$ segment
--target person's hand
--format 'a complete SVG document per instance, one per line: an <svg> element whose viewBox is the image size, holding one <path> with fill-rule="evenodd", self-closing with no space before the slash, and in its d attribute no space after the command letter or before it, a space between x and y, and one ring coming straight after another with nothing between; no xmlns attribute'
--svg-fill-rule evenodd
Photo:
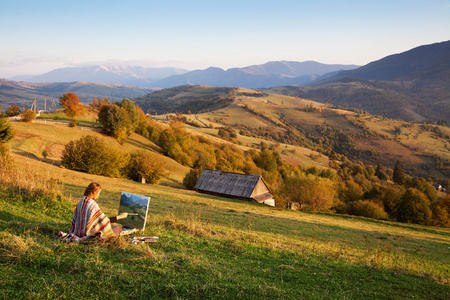
<svg viewBox="0 0 450 300"><path fill-rule="evenodd" d="M128 217L128 213L127 212L123 212L125 213L121 213L120 215L117 216L118 221L120 219L124 219Z"/></svg>

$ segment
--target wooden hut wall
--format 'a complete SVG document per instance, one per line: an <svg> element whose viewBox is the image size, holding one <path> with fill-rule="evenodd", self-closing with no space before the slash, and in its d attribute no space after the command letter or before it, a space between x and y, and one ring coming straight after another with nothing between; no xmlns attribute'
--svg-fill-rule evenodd
<svg viewBox="0 0 450 300"><path fill-rule="evenodd" d="M263 181L264 180L260 179L257 184L254 190L252 195L253 197L255 196L269 192L269 190L266 185Z"/></svg>

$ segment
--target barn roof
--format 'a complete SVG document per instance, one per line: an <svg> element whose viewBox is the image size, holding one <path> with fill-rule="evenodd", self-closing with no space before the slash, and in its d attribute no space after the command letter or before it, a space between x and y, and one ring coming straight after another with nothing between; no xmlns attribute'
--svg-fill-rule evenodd
<svg viewBox="0 0 450 300"><path fill-rule="evenodd" d="M202 192L206 192L218 194L229 195L235 197L246 198L250 199L259 181L261 181L267 189L269 193L269 189L260 175L250 175L226 172L215 170L204 170L201 175L194 188Z"/></svg>

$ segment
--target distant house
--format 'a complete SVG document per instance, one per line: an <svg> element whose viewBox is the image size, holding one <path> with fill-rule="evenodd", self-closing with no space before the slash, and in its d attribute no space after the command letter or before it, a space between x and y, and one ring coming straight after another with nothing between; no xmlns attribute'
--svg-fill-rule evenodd
<svg viewBox="0 0 450 300"><path fill-rule="evenodd" d="M433 187L438 191L442 191L443 188L442 187L440 184L432 184Z"/></svg>
<svg viewBox="0 0 450 300"><path fill-rule="evenodd" d="M261 175L250 175L226 172L214 170L204 170L201 175L194 188L199 192L244 200L249 201L253 201L271 206L275 206L275 201L266 183L265 183Z"/></svg>

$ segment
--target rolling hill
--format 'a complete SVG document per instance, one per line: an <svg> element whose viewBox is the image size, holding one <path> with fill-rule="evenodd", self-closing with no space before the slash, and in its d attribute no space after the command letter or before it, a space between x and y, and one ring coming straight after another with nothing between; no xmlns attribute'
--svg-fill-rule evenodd
<svg viewBox="0 0 450 300"><path fill-rule="evenodd" d="M188 169L164 157L170 165L170 173L160 185L142 184L121 178L110 178L73 171L58 166L62 146L72 140L87 134L96 135L118 148L131 151L142 150L157 153L159 148L149 140L134 134L122 145L113 138L67 126L11 122L16 134L11 146L14 157L14 170L11 177L6 168L1 168L0 197L0 270L4 277L1 283L0 296L7 298L57 298L63 295L73 295L74 289L81 298L90 298L99 294L109 298L125 297L132 298L234 299L263 298L284 299L313 298L337 299L386 298L404 299L421 298L445 299L449 293L448 252L450 229L325 213L298 212L204 194L184 189L181 184L182 177ZM64 243L54 238L60 230L66 232L70 226L73 211L87 184L94 181L101 183L103 191L98 201L100 208L109 216L116 215L121 191L127 191L152 197L145 230L134 235L160 237L157 243L131 244L124 236L103 240L92 240L85 243ZM314 102L277 95L269 95L261 97L239 96L229 110L248 106L246 111L282 107L295 113L289 119L302 112L301 118L313 120L323 106ZM214 118L218 121L233 122L230 111L221 110L198 116L202 120ZM355 115L351 112L325 108L321 113L332 114L326 119L337 124L341 115ZM268 120L264 115L249 114L247 120L264 125ZM49 148L49 158L42 157L42 149ZM379 129L384 131L383 122L378 122ZM350 131L353 125L347 124Z"/></svg>
<svg viewBox="0 0 450 300"><path fill-rule="evenodd" d="M203 131L229 125L240 133L240 138L257 137L280 143L288 150L289 145L301 146L326 153L332 150L345 156L354 161L360 160L366 164L378 165L378 163L392 168L397 160L401 160L409 174L424 177L450 178L450 128L444 126L415 124L396 120L392 120L353 110L347 110L301 98L276 94L262 93L258 91L240 88L220 88L188 85L159 91L133 100L136 104L151 112L157 111L159 115L167 111L184 113L189 123L197 125L192 130ZM289 150L283 152L295 162L296 159ZM251 147L256 145L248 141L242 144Z"/></svg>
<svg viewBox="0 0 450 300"><path fill-rule="evenodd" d="M56 298L76 291L81 298L89 298L100 293L105 297L154 298L214 299L218 298L247 299L249 295L259 298L289 299L306 298L393 298L400 299L423 298L444 299L449 292L448 259L449 229L373 220L357 217L297 212L264 206L237 200L201 194L174 186L170 183L159 185L144 185L128 180L91 175L60 168L38 157L15 154L16 167L29 172L16 174L17 180L30 182L31 174L40 179L30 183L37 183L47 179L57 181L58 200L46 199L23 200L4 182L0 182L0 258L2 262L0 269L5 278L1 283L0 296L7 298ZM128 191L152 197L145 231L134 235L159 237L159 242L134 245L122 237L84 243L64 243L54 239L58 230L67 231L70 226L73 210L88 183L93 181L101 183L103 191L98 204L109 217L116 214L121 191ZM35 148L37 140L46 143L63 128L66 136L79 131L54 125L15 124L20 137L12 143L14 151L24 148L26 144Z"/></svg>

